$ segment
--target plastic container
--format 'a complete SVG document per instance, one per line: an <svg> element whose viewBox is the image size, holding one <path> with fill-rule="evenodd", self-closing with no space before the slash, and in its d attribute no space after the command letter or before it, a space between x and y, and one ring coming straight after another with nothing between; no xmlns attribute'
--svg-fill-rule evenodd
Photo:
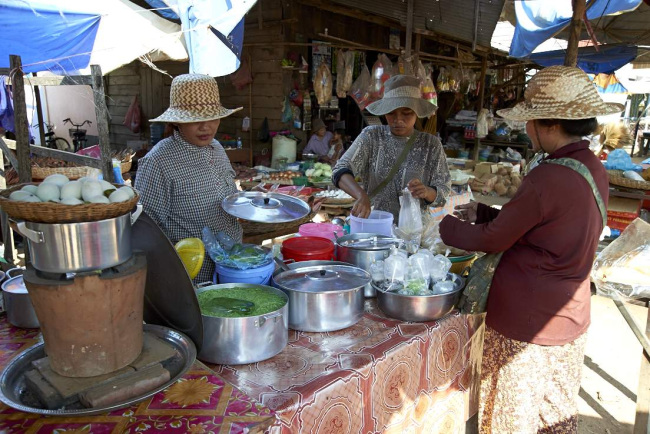
<svg viewBox="0 0 650 434"><path fill-rule="evenodd" d="M336 241L336 236L341 237L345 235L343 228L341 226L331 223L307 223L299 226L299 234L304 237L307 236L324 238L330 240L334 242Z"/></svg>
<svg viewBox="0 0 650 434"><path fill-rule="evenodd" d="M214 282L219 284L230 283L246 283L268 285L271 277L275 269L275 264L272 260L269 264L259 267L242 270L215 264Z"/></svg>
<svg viewBox="0 0 650 434"><path fill-rule="evenodd" d="M392 236L392 226L394 217L390 212L375 210L373 210L367 219L361 218L350 215L350 233L369 233Z"/></svg>
<svg viewBox="0 0 650 434"><path fill-rule="evenodd" d="M293 260L296 262L316 260L334 260L334 243L328 239L310 236L301 236L288 239L282 243L281 252L284 260Z"/></svg>
<svg viewBox="0 0 650 434"><path fill-rule="evenodd" d="M285 163L292 163L296 161L297 145L296 141L281 135L276 135L272 141L272 167L276 167L276 160L279 158L286 158Z"/></svg>

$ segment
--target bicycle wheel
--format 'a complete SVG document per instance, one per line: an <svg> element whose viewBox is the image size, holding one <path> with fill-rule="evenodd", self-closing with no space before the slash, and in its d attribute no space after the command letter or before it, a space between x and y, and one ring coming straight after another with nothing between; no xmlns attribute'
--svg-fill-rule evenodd
<svg viewBox="0 0 650 434"><path fill-rule="evenodd" d="M68 141L64 138L59 137L54 140L55 148L63 151L73 151L72 147Z"/></svg>

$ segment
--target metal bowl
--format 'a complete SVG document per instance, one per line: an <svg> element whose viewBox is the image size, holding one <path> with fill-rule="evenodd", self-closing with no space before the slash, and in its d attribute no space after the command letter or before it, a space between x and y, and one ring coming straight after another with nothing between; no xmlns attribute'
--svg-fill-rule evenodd
<svg viewBox="0 0 650 434"><path fill-rule="evenodd" d="M420 322L431 321L439 319L443 317L453 310L459 300L462 290L465 285L464 279L457 275L452 273L448 273L447 278L454 281L454 290L448 293L425 296L415 296L403 295L391 292L385 292L373 283L373 287L376 289L378 305L381 310L389 317L405 321Z"/></svg>

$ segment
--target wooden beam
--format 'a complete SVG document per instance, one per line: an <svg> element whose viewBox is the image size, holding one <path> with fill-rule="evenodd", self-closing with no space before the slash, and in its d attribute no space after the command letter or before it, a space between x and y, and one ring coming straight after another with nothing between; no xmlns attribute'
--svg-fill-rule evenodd
<svg viewBox="0 0 650 434"><path fill-rule="evenodd" d="M485 96L485 81L487 66L487 58L485 55L482 62L481 71L479 81L479 97L476 106L477 115L483 107Z"/></svg>
<svg viewBox="0 0 650 434"><path fill-rule="evenodd" d="M475 0L474 17L474 25L473 34L472 47L472 51L476 50L478 34L478 26L479 16L480 4L480 0Z"/></svg>
<svg viewBox="0 0 650 434"><path fill-rule="evenodd" d="M407 0L407 6L406 29L405 52L406 62L410 65L410 69L407 65L407 70L412 70L411 50L412 44L413 32L413 28L414 0Z"/></svg>
<svg viewBox="0 0 650 434"><path fill-rule="evenodd" d="M92 83L94 102L97 120L97 124L99 140L99 144L101 152L101 169L105 180L109 182L114 182L110 141L108 120L109 118L108 110L105 99L105 95L102 72L99 65L91 65Z"/></svg>
<svg viewBox="0 0 650 434"><path fill-rule="evenodd" d="M24 77L23 80L25 85L36 86L47 86L70 85L91 85L91 76L48 76L46 77ZM11 84L10 79L6 84Z"/></svg>
<svg viewBox="0 0 650 434"><path fill-rule="evenodd" d="M262 8L262 1L260 0L257 2L258 6L258 11L257 9L258 17L258 26L260 30L263 29L263 25Z"/></svg>
<svg viewBox="0 0 650 434"><path fill-rule="evenodd" d="M423 35L428 39L434 40L439 43L453 47L464 46L468 48L471 48L466 42L462 41L455 41L451 39L443 37L433 31L425 29L421 29L415 28L414 33ZM491 52L491 48L476 44L476 45L472 51L487 53Z"/></svg>
<svg viewBox="0 0 650 434"><path fill-rule="evenodd" d="M36 108L38 124L39 138L41 145L45 146L45 128L43 114L42 104L40 96L40 90L39 86L34 86L34 92L36 103ZM36 76L36 73L33 74Z"/></svg>
<svg viewBox="0 0 650 434"><path fill-rule="evenodd" d="M14 154L5 141L0 137L0 148L9 161L12 167L17 171L19 166L18 161Z"/></svg>
<svg viewBox="0 0 650 434"><path fill-rule="evenodd" d="M571 66L575 67L577 65L578 45L580 38L582 19L585 13L586 7L586 0L572 0L573 8L573 14L569 29L569 37L564 64L566 66Z"/></svg>
<svg viewBox="0 0 650 434"><path fill-rule="evenodd" d="M639 381L637 393L637 399L636 414L633 434L646 434L650 433L650 353L643 351L639 376ZM650 308L648 312L645 331L646 338L650 339Z"/></svg>
<svg viewBox="0 0 650 434"><path fill-rule="evenodd" d="M16 147L18 163L17 169L20 183L26 183L31 182L32 178L31 165L29 149L29 135L24 86L21 58L16 55L10 55L10 62L11 70L14 71L12 91L14 103L14 123L16 139Z"/></svg>
<svg viewBox="0 0 650 434"><path fill-rule="evenodd" d="M34 154L70 162L77 164L81 166L86 166L101 169L101 160L87 156L45 147L42 146L30 145L30 152Z"/></svg>
<svg viewBox="0 0 650 434"><path fill-rule="evenodd" d="M341 15L376 24L386 27L397 27L402 28L401 24L398 20L394 20L374 15L362 10L352 8L348 6L339 6L332 2L316 0L299 0L298 2L305 5L314 7L318 9L323 10Z"/></svg>

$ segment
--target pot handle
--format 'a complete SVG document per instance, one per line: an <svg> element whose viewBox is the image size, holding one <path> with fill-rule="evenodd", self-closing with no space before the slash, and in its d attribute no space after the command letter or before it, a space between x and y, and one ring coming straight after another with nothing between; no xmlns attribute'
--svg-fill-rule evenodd
<svg viewBox="0 0 650 434"><path fill-rule="evenodd" d="M265 323L267 320L274 319L282 318L283 314L279 312L275 312L275 313L267 315L262 315L259 320L256 320L255 323L256 326L261 328Z"/></svg>
<svg viewBox="0 0 650 434"><path fill-rule="evenodd" d="M135 213L134 211L131 215L131 225L132 225L136 222L143 210L143 206L141 203L137 203Z"/></svg>
<svg viewBox="0 0 650 434"><path fill-rule="evenodd" d="M204 281L206 282L202 282L195 285L197 290L208 286L215 285L215 283L211 281Z"/></svg>
<svg viewBox="0 0 650 434"><path fill-rule="evenodd" d="M26 237L33 242L38 243L43 243L44 239L43 232L39 231L35 231L27 228L24 221L20 221L16 223L17 231L22 235Z"/></svg>

